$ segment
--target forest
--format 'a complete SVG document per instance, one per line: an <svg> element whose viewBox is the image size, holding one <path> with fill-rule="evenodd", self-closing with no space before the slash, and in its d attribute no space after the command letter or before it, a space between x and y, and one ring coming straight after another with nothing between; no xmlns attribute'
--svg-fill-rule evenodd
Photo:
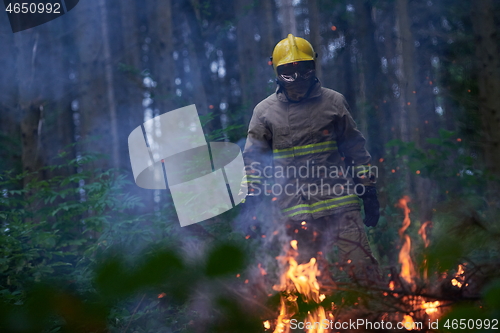
<svg viewBox="0 0 500 333"><path fill-rule="evenodd" d="M49 22L13 34L6 12L0 20L0 332L82 332L158 333L189 332L424 332L487 331L500 329L500 79L500 1L489 0L106 0L80 0L72 10ZM170 111L195 104L207 142L231 142L243 149L254 106L276 91L276 78L270 57L276 44L290 34L307 39L317 52L316 73L323 86L343 94L372 157L371 164L377 168L377 189L380 202L380 222L366 230L371 247L380 265L383 279L376 284L350 278L338 263L335 247L327 255L329 260L321 266L314 260L300 266L284 248L290 243L274 213L273 197L268 195L262 207L249 215L244 203L203 222L181 227L170 189L143 189L134 182L128 137L140 125ZM310 322L330 323L326 326L304 327ZM209 188L199 196L212 196Z"/></svg>

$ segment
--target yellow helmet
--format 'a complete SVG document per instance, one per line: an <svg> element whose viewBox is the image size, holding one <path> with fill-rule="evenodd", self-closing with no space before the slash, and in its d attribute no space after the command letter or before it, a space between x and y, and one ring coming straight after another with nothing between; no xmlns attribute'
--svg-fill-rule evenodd
<svg viewBox="0 0 500 333"><path fill-rule="evenodd" d="M292 34L289 34L287 38L280 41L275 47L271 58L274 70L277 75L277 68L278 66L294 62L303 61L314 61L317 55L314 50L311 44L306 40L302 38L293 36Z"/></svg>

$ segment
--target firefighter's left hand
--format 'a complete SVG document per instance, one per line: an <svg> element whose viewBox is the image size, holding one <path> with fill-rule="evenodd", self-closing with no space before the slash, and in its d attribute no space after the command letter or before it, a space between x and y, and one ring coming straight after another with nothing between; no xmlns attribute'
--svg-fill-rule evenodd
<svg viewBox="0 0 500 333"><path fill-rule="evenodd" d="M369 227L373 227L377 225L380 215L379 208L380 210L380 205L377 196L377 192L375 187L367 186L365 189L365 193L359 197L363 200L365 216L364 224Z"/></svg>

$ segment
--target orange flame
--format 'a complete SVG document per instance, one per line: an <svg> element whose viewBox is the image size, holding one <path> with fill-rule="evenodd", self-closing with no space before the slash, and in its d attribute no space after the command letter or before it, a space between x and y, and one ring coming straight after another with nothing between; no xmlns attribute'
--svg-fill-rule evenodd
<svg viewBox="0 0 500 333"><path fill-rule="evenodd" d="M421 308L425 310L425 312L429 315L438 312L438 307L440 306L440 302L439 301L429 302L422 301Z"/></svg>
<svg viewBox="0 0 500 333"><path fill-rule="evenodd" d="M430 244L430 240L427 235L427 228L432 225L432 221L427 221L423 223L419 229L418 234L421 236L424 243L425 248L427 248ZM423 277L426 281L428 277L428 275L427 259L425 258L424 257L423 263Z"/></svg>
<svg viewBox="0 0 500 333"><path fill-rule="evenodd" d="M410 253L411 247L411 240L409 236L405 234L405 241L403 245L399 254L399 262L401 265L401 270L400 274L401 278L407 282L411 286L415 285L414 279L416 275Z"/></svg>
<svg viewBox="0 0 500 333"><path fill-rule="evenodd" d="M465 270L464 269L464 265L460 264L459 264L457 272L455 276L451 281L452 285L457 287L460 288L462 287L463 283Z"/></svg>
<svg viewBox="0 0 500 333"><path fill-rule="evenodd" d="M404 212L404 219L401 227L398 232L403 244L399 254L399 262L401 266L400 276L402 280L406 282L414 292L416 285L417 273L415 270L413 261L411 257L411 239L409 235L405 233L411 223L409 214L411 212L408 206L410 200L409 196L405 196L398 201L397 207L401 208ZM401 322L404 328L409 331L416 329L414 318L414 312L422 311L433 320L439 317L441 303L438 301L427 301L423 296L404 296L405 303L413 308L411 313L405 314ZM424 241L425 248L431 244L427 234L427 228L432 225L432 221L427 221L420 226L418 233ZM423 277L427 280L427 272L426 261L424 258L424 268ZM394 283L392 280L389 285L390 290L394 290Z"/></svg>
<svg viewBox="0 0 500 333"><path fill-rule="evenodd" d="M400 277L404 280L412 287L416 285L414 280L416 276L416 274L410 252L411 250L411 240L409 236L404 234L411 223L410 216L410 210L408 206L408 202L410 202L410 198L407 196L405 196L399 200L396 206L404 210L404 219L401 227L399 231L399 235L402 239L404 235L404 242L399 254L399 263L401 264L401 268Z"/></svg>
<svg viewBox="0 0 500 333"><path fill-rule="evenodd" d="M396 206L404 210L404 214L405 216L403 222L403 224L398 233L400 237L402 237L404 233L409 226L411 222L409 215L411 211L410 210L408 206L408 202L410 202L410 198L407 196L405 196L399 200L397 205Z"/></svg>
<svg viewBox="0 0 500 333"><path fill-rule="evenodd" d="M276 291L281 291L282 295L280 301L280 313L277 320L277 324L274 333L286 333L290 332L290 319L299 311L297 301L299 296L307 303L314 303L319 304L327 297L323 294L320 294L320 287L316 277L320 275L316 258L311 258L308 263L298 264L295 258L296 253L292 252L284 257L277 257L282 263L288 265L288 269L280 276L280 284L273 287ZM318 307L308 313L305 322L321 322L326 319L326 314L325 309L321 306ZM323 333L327 331L321 326L306 330L309 333ZM293 249L297 251L298 249L296 240L292 240L290 244Z"/></svg>
<svg viewBox="0 0 500 333"><path fill-rule="evenodd" d="M428 247L430 243L430 241L427 236L427 228L431 223L431 221L426 221L426 222L422 224L418 232L418 233L422 238L426 247Z"/></svg>
<svg viewBox="0 0 500 333"><path fill-rule="evenodd" d="M413 330L414 325L414 321L412 317L409 315L404 315L404 318L402 322L401 322L403 326L406 330Z"/></svg>

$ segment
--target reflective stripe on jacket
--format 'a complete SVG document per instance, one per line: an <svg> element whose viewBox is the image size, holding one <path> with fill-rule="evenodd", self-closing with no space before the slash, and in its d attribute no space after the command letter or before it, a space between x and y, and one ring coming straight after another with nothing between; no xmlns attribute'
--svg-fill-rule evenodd
<svg viewBox="0 0 500 333"><path fill-rule="evenodd" d="M315 219L338 212L361 209L357 194L362 195L363 185L373 186L368 177L370 156L365 147L365 140L362 134L357 130L356 125L349 112L349 108L345 99L340 93L323 87L318 81L307 99L298 103L290 103L278 87L276 92L261 102L255 107L249 127L247 140L244 151L245 166L250 193L257 195L269 195L277 198L277 202L284 215L295 220Z"/></svg>

